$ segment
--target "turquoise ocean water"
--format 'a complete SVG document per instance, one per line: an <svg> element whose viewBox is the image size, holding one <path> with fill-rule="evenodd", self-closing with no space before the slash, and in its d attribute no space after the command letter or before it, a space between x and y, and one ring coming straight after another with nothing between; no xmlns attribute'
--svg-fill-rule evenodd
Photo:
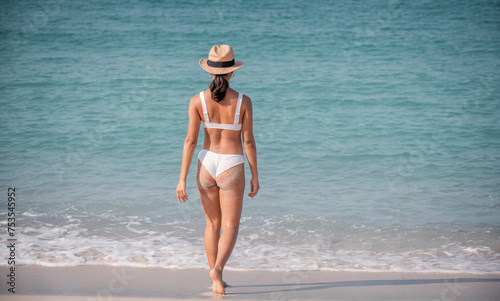
<svg viewBox="0 0 500 301"><path fill-rule="evenodd" d="M500 273L500 2L495 0L473 1L325 1L79 1L55 0L51 1L2 1L0 13L0 180L3 199L0 203L2 241L7 239L7 188L16 187L16 231L18 264L158 266L168 268L206 268L203 244L204 218L194 182L195 164L191 167L188 183L189 203L178 205L175 194L187 124L187 108L190 97L209 86L210 79L197 63L214 44L230 44L245 65L230 82L233 88L253 98L261 189L256 199L246 199L238 243L228 264L229 269L449 272ZM6 247L1 249L2 258L8 257Z"/></svg>

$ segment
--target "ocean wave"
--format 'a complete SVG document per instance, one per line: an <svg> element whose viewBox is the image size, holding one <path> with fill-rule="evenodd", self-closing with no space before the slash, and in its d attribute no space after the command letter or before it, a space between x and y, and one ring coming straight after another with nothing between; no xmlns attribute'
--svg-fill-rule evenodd
<svg viewBox="0 0 500 301"><path fill-rule="evenodd" d="M325 218L303 218L292 215L265 218L243 217L238 241L226 269L243 270L278 270L282 271L305 270L391 272L423 272L493 274L500 273L500 248L492 239L500 232L497 228L486 225L471 227L453 227L448 229L442 225L405 226L397 225L376 226L364 224L349 224L333 222ZM203 239L203 223L181 222L159 223L153 219L129 215L119 221L114 218L89 223L78 217L69 214L60 218L58 224L39 221L44 218L34 214L26 214L24 220L32 226L24 226L17 235L18 264L53 266L103 265L170 268L175 269L207 268ZM7 257L6 250L2 250L3 255Z"/></svg>

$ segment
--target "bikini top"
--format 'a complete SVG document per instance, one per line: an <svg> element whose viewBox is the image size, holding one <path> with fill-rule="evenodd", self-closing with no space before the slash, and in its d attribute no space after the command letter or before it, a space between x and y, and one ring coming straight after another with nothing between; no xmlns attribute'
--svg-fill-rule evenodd
<svg viewBox="0 0 500 301"><path fill-rule="evenodd" d="M209 121L209 118L206 104L204 94L203 92L200 92L200 97L203 109L203 112L205 121L203 122L202 123L204 128L223 129L238 131L241 130L242 125L238 124L240 115L241 104L242 102L243 94L239 93L236 110L235 115L234 123L232 124L227 124L213 123Z"/></svg>

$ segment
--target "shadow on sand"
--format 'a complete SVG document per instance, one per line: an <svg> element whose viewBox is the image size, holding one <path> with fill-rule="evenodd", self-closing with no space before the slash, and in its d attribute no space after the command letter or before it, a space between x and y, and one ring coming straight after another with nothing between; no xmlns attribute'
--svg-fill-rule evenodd
<svg viewBox="0 0 500 301"><path fill-rule="evenodd" d="M318 282L310 283L306 282L302 283L294 283L272 284L253 285L231 286L231 288L262 288L262 291L242 292L238 292L237 295L254 294L263 294L284 292L317 290L333 288L348 287L359 287L382 286L395 286L434 284L450 284L488 282L500 282L500 279L496 278L453 278L449 279L424 279L380 280L341 281L325 282Z"/></svg>

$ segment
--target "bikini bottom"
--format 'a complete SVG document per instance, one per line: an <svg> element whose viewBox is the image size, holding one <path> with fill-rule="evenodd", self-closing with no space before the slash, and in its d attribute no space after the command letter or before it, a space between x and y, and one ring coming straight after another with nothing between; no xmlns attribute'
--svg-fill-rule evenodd
<svg viewBox="0 0 500 301"><path fill-rule="evenodd" d="M199 152L198 158L202 164L210 174L214 180L222 173L227 170L239 164L244 163L244 159L242 155L236 154L220 154L216 153L203 149Z"/></svg>

